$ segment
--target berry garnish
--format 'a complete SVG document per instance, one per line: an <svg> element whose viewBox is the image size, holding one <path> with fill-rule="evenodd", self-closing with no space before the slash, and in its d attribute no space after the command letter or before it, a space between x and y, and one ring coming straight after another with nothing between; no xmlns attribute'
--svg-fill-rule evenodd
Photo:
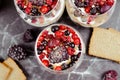
<svg viewBox="0 0 120 80"><path fill-rule="evenodd" d="M72 63L73 62L78 60L78 56L76 55L72 55L71 58Z"/></svg>
<svg viewBox="0 0 120 80"><path fill-rule="evenodd" d="M60 46L58 47L49 54L49 61L52 63L58 63L63 61L68 60L69 57L66 49L64 46Z"/></svg>
<svg viewBox="0 0 120 80"><path fill-rule="evenodd" d="M93 1L89 0L82 0L84 1L80 0L74 0L74 3L76 7L81 8L80 10L83 8L87 14L94 15L96 15L98 12L98 14L102 14L109 10L113 5L114 4L114 0L97 0Z"/></svg>
<svg viewBox="0 0 120 80"><path fill-rule="evenodd" d="M30 42L35 40L34 33L32 30L33 29L27 29L24 34L23 36L23 40L26 42Z"/></svg>
<svg viewBox="0 0 120 80"><path fill-rule="evenodd" d="M67 30L63 33L67 36L71 35L70 34L69 30Z"/></svg>
<svg viewBox="0 0 120 80"><path fill-rule="evenodd" d="M69 42L69 46L73 48L75 47L75 45L72 41L70 44Z"/></svg>
<svg viewBox="0 0 120 80"><path fill-rule="evenodd" d="M75 38L74 41L74 42L75 45L79 45L80 43L80 39L79 38Z"/></svg>
<svg viewBox="0 0 120 80"><path fill-rule="evenodd" d="M68 68L68 64L64 63L60 66L62 66L62 70L64 70Z"/></svg>
<svg viewBox="0 0 120 80"><path fill-rule="evenodd" d="M54 68L53 65L50 64L48 67L48 68L53 69Z"/></svg>
<svg viewBox="0 0 120 80"><path fill-rule="evenodd" d="M48 67L49 65L49 61L47 60L42 60L42 63L46 66Z"/></svg>
<svg viewBox="0 0 120 80"><path fill-rule="evenodd" d="M118 73L114 70L110 70L106 72L105 73L103 77L103 80L117 80Z"/></svg>
<svg viewBox="0 0 120 80"><path fill-rule="evenodd" d="M59 31L56 31L55 34L56 37L59 38L62 36L63 36L63 32Z"/></svg>
<svg viewBox="0 0 120 80"><path fill-rule="evenodd" d="M12 58L13 59L18 61L26 58L27 54L25 50L23 49L24 48L19 45L15 45L9 48L8 56Z"/></svg>
<svg viewBox="0 0 120 80"><path fill-rule="evenodd" d="M59 26L52 26L51 31L54 32L58 31L59 30Z"/></svg>
<svg viewBox="0 0 120 80"><path fill-rule="evenodd" d="M42 45L46 46L48 42L45 40L44 39L41 43L41 45Z"/></svg>
<svg viewBox="0 0 120 80"><path fill-rule="evenodd" d="M60 66L56 66L55 69L57 71L61 71L62 69L62 67Z"/></svg>
<svg viewBox="0 0 120 80"><path fill-rule="evenodd" d="M69 55L74 55L75 50L73 48L69 47L67 49Z"/></svg>
<svg viewBox="0 0 120 80"><path fill-rule="evenodd" d="M41 13L46 14L49 10L50 8L48 6L44 5L40 8Z"/></svg>
<svg viewBox="0 0 120 80"><path fill-rule="evenodd" d="M37 49L38 51L42 51L46 48L45 47L44 45L40 45Z"/></svg>
<svg viewBox="0 0 120 80"><path fill-rule="evenodd" d="M58 0L17 0L17 4L20 9L27 14L33 16L41 16L39 15L45 14L52 10L55 6Z"/></svg>

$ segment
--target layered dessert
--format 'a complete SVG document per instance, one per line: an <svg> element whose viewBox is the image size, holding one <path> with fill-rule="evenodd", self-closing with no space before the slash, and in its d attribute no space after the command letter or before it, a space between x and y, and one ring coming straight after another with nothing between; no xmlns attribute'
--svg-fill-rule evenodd
<svg viewBox="0 0 120 80"><path fill-rule="evenodd" d="M71 19L75 22L83 26L88 27L96 27L104 23L109 19L112 14L113 13L116 1L117 0L66 0L66 3L67 11Z"/></svg>
<svg viewBox="0 0 120 80"><path fill-rule="evenodd" d="M50 26L42 31L38 37L37 42L36 40L35 52L36 50L36 55L39 61L43 66L48 68L49 69L56 71L60 71L67 70L72 67L75 65L73 64L80 64L82 56L82 53L84 53L84 44L81 38L77 32L72 28L66 25L60 24L55 24L51 26Z"/></svg>
<svg viewBox="0 0 120 80"><path fill-rule="evenodd" d="M17 10L19 14L28 24L39 27L46 26L55 22L59 20L59 19L62 15L65 7L65 1L63 0L14 0L15 5Z"/></svg>

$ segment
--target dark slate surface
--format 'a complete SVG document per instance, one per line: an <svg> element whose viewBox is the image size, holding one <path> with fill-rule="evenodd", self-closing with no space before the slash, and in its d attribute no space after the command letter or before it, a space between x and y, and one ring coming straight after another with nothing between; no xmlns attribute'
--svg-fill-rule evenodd
<svg viewBox="0 0 120 80"><path fill-rule="evenodd" d="M36 28L32 26L29 25L23 21L17 13L15 8L14 5L13 0L2 0L2 5L0 11L0 60L8 58L7 57L7 51L10 46L11 45L18 44L22 44L25 46L27 46L29 51L33 54L26 59L19 62L18 63L23 69L28 79L29 80L49 80L47 79L56 80L101 80L102 74L106 71L110 69L118 70L116 71L119 73L119 77L118 80L120 80L120 64L107 60L102 59L94 57L88 56L86 51L86 53L86 54L84 58L81 66L80 66L75 70L69 74L52 74L46 71L40 67L34 54L34 43L36 42L28 43L24 43L23 39L22 41L22 36L25 30L27 29L34 28L38 30L40 33L40 31L45 28ZM68 24L72 26L79 31L82 35L84 41L86 45L86 50L88 49L89 38L92 31L93 30L89 28L85 28L74 24L69 18L66 12L66 10L62 17L58 22ZM117 5L115 11L113 15L108 22L103 25L101 26L105 28L111 27L117 30L120 30L120 0L118 0ZM31 49L29 49L30 46Z"/></svg>

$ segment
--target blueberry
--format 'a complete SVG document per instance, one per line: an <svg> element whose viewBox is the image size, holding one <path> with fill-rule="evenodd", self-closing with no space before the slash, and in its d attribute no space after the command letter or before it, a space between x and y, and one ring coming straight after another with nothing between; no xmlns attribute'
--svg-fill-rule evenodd
<svg viewBox="0 0 120 80"><path fill-rule="evenodd" d="M40 45L38 48L39 51L43 51L45 48L45 46L44 45Z"/></svg>
<svg viewBox="0 0 120 80"><path fill-rule="evenodd" d="M78 60L78 56L76 55L72 55L71 57L71 61L73 61L73 62Z"/></svg>
<svg viewBox="0 0 120 80"><path fill-rule="evenodd" d="M70 31L68 30L67 30L63 33L67 36L71 35L70 34Z"/></svg>
<svg viewBox="0 0 120 80"><path fill-rule="evenodd" d="M93 15L94 15L98 12L97 11L96 7L92 7L90 10L90 14Z"/></svg>
<svg viewBox="0 0 120 80"><path fill-rule="evenodd" d="M51 69L53 69L53 65L49 64L51 65L47 66Z"/></svg>
<svg viewBox="0 0 120 80"><path fill-rule="evenodd" d="M70 62L68 65L68 68L72 67L74 64L74 62Z"/></svg>
<svg viewBox="0 0 120 80"><path fill-rule="evenodd" d="M69 46L73 48L75 47L75 45L72 41L70 44L69 42Z"/></svg>
<svg viewBox="0 0 120 80"><path fill-rule="evenodd" d="M75 5L78 7L84 7L85 6L84 2L82 2L78 1L80 2L75 2Z"/></svg>
<svg viewBox="0 0 120 80"><path fill-rule="evenodd" d="M58 31L59 30L59 26L52 26L51 31L54 32Z"/></svg>
<svg viewBox="0 0 120 80"><path fill-rule="evenodd" d="M41 44L45 46L46 46L48 42L45 40L43 40Z"/></svg>
<svg viewBox="0 0 120 80"><path fill-rule="evenodd" d="M31 13L36 14L38 12L38 8L34 7L33 7L31 11Z"/></svg>
<svg viewBox="0 0 120 80"><path fill-rule="evenodd" d="M68 68L68 64L64 63L60 66L62 66L62 70L64 70Z"/></svg>

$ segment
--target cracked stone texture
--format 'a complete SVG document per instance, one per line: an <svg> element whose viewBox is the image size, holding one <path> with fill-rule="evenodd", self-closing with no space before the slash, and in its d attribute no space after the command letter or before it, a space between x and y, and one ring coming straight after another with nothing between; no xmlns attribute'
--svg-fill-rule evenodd
<svg viewBox="0 0 120 80"><path fill-rule="evenodd" d="M113 69L117 71L119 75L118 76L118 80L120 80L120 64L107 60L94 57L86 55L88 54L86 53L85 55L81 65L79 65L77 69L68 74L53 74L49 72L45 71L43 67L41 67L37 61L37 59L34 54L34 46L35 42L30 43L26 43L22 40L22 36L25 30L27 29L34 28L40 31L44 29L45 28L36 28L32 26L29 25L23 21L17 13L15 8L14 5L13 0L2 0L2 5L0 11L0 60L2 59L6 59L7 57L7 51L10 46L16 44L22 44L32 48L33 49L29 49L30 51L33 55L24 60L18 62L18 63L21 67L29 80L49 80L47 79L56 80L102 80L102 74L108 70ZM68 24L72 26L81 33L82 36L86 46L86 50L87 52L89 41L89 40L92 30L91 28L87 28L81 27L80 26L73 23L68 16L66 10L65 11L62 17L58 22ZM120 9L119 11L120 5L120 0L117 0L117 5L115 9L115 11L111 18L106 23L101 26L105 28L111 27L115 29L120 31Z"/></svg>

